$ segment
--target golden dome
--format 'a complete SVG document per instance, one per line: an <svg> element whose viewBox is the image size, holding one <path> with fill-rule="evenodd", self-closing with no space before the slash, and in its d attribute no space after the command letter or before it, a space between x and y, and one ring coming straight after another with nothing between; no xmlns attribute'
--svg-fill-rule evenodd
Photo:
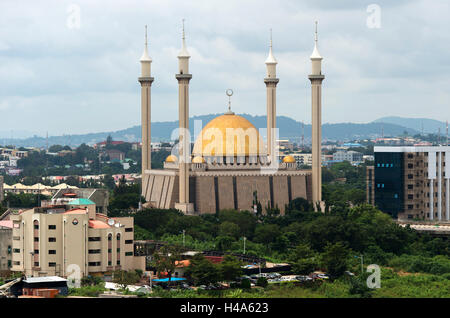
<svg viewBox="0 0 450 318"><path fill-rule="evenodd" d="M262 139L259 134L258 130L246 119L232 113L228 113L212 119L203 129L195 142L192 155L205 157L218 156L241 156L258 155L264 153L264 144Z"/></svg>
<svg viewBox="0 0 450 318"><path fill-rule="evenodd" d="M197 163L197 164L201 163L205 163L205 159L204 158L200 156L197 156L193 158L192 163Z"/></svg>
<svg viewBox="0 0 450 318"><path fill-rule="evenodd" d="M179 160L178 159L177 157L173 155L169 155L166 159L165 162L168 163L175 163Z"/></svg>
<svg viewBox="0 0 450 318"><path fill-rule="evenodd" d="M295 158L291 155L288 155L283 158L283 163L294 163L296 162Z"/></svg>

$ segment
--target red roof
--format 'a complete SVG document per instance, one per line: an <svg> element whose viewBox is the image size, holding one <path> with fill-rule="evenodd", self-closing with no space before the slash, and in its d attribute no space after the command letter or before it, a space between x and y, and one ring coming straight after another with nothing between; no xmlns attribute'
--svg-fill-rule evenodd
<svg viewBox="0 0 450 318"><path fill-rule="evenodd" d="M81 209L77 208L75 209L69 210L63 213L64 214L86 214L86 210L85 209Z"/></svg>
<svg viewBox="0 0 450 318"><path fill-rule="evenodd" d="M206 256L204 257L213 263L221 263L223 261L223 257L219 256Z"/></svg>
<svg viewBox="0 0 450 318"><path fill-rule="evenodd" d="M183 260L181 261L176 261L175 263L176 267L188 267L190 264L190 260Z"/></svg>
<svg viewBox="0 0 450 318"><path fill-rule="evenodd" d="M104 222L97 220L89 220L89 226L90 228L99 229L103 229L110 228L110 226Z"/></svg>

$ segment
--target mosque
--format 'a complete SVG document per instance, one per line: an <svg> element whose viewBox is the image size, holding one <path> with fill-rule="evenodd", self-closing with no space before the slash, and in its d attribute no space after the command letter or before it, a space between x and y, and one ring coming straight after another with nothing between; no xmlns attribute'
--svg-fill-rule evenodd
<svg viewBox="0 0 450 318"><path fill-rule="evenodd" d="M178 72L175 76L179 85L179 142L175 150L165 161L163 169L151 169L151 86L154 79L151 75L151 66L152 60L149 56L146 31L144 52L140 60L141 66L141 75L139 79L141 86L142 154L142 194L145 198L149 207L166 209L175 208L186 214L194 215L212 213L227 209L255 211L255 197L263 208L278 208L282 214L287 203L296 198L303 198L313 203L319 209L321 205L321 86L324 77L321 72L321 58L317 46L317 23L316 21L315 44L311 58L312 72L309 78L311 82L312 104L312 145L313 165L312 170L299 170L293 156L286 156L279 162L276 141L279 133L276 127L276 90L279 80L276 76L277 61L272 53L272 37L270 41L269 52L266 62L266 76L264 80L267 96L267 137L265 142L253 124L246 119L232 112L230 100L228 111L210 121L196 137L192 151L189 129L189 83L192 77L189 71L189 63L190 55L187 49L183 23L182 47L178 55ZM227 96L231 97L232 91L227 89Z"/></svg>

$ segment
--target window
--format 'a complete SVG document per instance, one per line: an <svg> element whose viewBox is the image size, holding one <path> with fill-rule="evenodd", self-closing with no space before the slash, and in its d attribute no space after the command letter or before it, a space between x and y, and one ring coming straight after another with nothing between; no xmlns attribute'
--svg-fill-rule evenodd
<svg viewBox="0 0 450 318"><path fill-rule="evenodd" d="M13 253L20 253L20 249L15 248L14 250L13 248Z"/></svg>
<svg viewBox="0 0 450 318"><path fill-rule="evenodd" d="M125 232L133 232L133 228L125 228Z"/></svg>
<svg viewBox="0 0 450 318"><path fill-rule="evenodd" d="M15 261L14 260L13 265L17 265L15 266L20 265L20 261Z"/></svg>
<svg viewBox="0 0 450 318"><path fill-rule="evenodd" d="M133 240L125 240L125 244L133 244Z"/></svg>
<svg viewBox="0 0 450 318"><path fill-rule="evenodd" d="M412 190L413 189L413 185L411 184L409 184L408 187L409 190Z"/></svg>
<svg viewBox="0 0 450 318"><path fill-rule="evenodd" d="M34 228L35 230L39 229L39 225L38 224L34 224Z"/></svg>
<svg viewBox="0 0 450 318"><path fill-rule="evenodd" d="M127 252L126 251L125 256L133 256L133 252Z"/></svg>
<svg viewBox="0 0 450 318"><path fill-rule="evenodd" d="M48 250L49 254L56 254L56 250L49 250L49 252Z"/></svg>
<svg viewBox="0 0 450 318"><path fill-rule="evenodd" d="M93 242L96 241L101 241L101 238L99 237L89 237L88 240L89 241Z"/></svg>
<svg viewBox="0 0 450 318"><path fill-rule="evenodd" d="M39 250L37 249L35 249L34 252L35 254L39 254Z"/></svg>
<svg viewBox="0 0 450 318"><path fill-rule="evenodd" d="M39 242L39 237L34 237L34 242Z"/></svg>
<svg viewBox="0 0 450 318"><path fill-rule="evenodd" d="M50 267L56 267L56 263L54 262L49 262L48 265Z"/></svg>
<svg viewBox="0 0 450 318"><path fill-rule="evenodd" d="M39 262L34 262L34 266L37 267L39 267Z"/></svg>
<svg viewBox="0 0 450 318"><path fill-rule="evenodd" d="M408 174L408 179L413 179L413 175L412 174Z"/></svg>
<svg viewBox="0 0 450 318"><path fill-rule="evenodd" d="M412 200L414 198L413 195L409 194L411 195L408 195L408 200Z"/></svg>
<svg viewBox="0 0 450 318"><path fill-rule="evenodd" d="M88 265L91 266L100 266L101 264L101 262L89 262Z"/></svg>
<svg viewBox="0 0 450 318"><path fill-rule="evenodd" d="M99 249L92 249L94 250L89 250L88 253L91 254L100 254L101 252L101 250Z"/></svg>
<svg viewBox="0 0 450 318"><path fill-rule="evenodd" d="M117 248L117 253L120 253L120 248Z"/></svg>
<svg viewBox="0 0 450 318"><path fill-rule="evenodd" d="M48 242L56 242L56 238L54 237L49 237L48 240Z"/></svg>
<svg viewBox="0 0 450 318"><path fill-rule="evenodd" d="M110 261L108 261L108 266L111 266L112 264L112 262Z"/></svg>
<svg viewBox="0 0 450 318"><path fill-rule="evenodd" d="M120 260L117 260L117 265L120 265Z"/></svg>
<svg viewBox="0 0 450 318"><path fill-rule="evenodd" d="M56 230L56 225L49 225L48 228L50 230Z"/></svg>

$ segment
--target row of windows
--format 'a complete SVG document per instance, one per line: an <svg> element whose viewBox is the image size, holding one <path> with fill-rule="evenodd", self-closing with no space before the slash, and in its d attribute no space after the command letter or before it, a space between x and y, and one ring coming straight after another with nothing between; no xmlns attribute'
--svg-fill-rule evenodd
<svg viewBox="0 0 450 318"><path fill-rule="evenodd" d="M394 164L390 163L391 164L387 163L386 164L384 163L379 164L378 162L377 167L382 167L384 168L385 167L387 168L392 167L390 168L394 167Z"/></svg>
<svg viewBox="0 0 450 318"><path fill-rule="evenodd" d="M48 225L48 229L51 230L56 230L56 225ZM34 229L39 229L39 224L34 224Z"/></svg>

